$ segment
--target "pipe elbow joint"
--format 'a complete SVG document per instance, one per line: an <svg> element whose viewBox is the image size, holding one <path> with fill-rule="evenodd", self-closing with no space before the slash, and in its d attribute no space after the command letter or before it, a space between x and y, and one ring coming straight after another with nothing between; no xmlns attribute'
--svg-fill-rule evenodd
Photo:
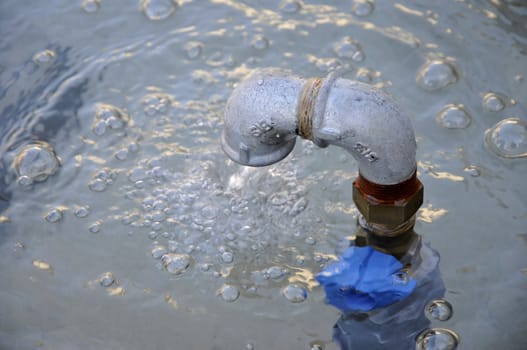
<svg viewBox="0 0 527 350"><path fill-rule="evenodd" d="M320 147L325 147L331 144L345 148L358 161L360 174L370 182L385 185L398 184L412 177L416 168L416 145L414 132L408 117L402 113L395 102L388 94L367 84L340 78L331 74L324 79L303 79L279 70L270 69L255 72L238 85L226 103L224 118L225 127L222 138L222 146L226 154L235 161L241 164L253 166L265 166L279 161L288 155L293 149L297 135L311 140Z"/></svg>

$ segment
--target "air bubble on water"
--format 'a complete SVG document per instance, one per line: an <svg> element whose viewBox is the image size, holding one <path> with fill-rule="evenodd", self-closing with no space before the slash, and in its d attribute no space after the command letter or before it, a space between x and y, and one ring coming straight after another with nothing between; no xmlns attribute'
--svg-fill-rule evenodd
<svg viewBox="0 0 527 350"><path fill-rule="evenodd" d="M176 6L175 2L172 0L141 0L140 6L141 10L148 19L153 21L157 21L165 19L172 15L175 12Z"/></svg>
<svg viewBox="0 0 527 350"><path fill-rule="evenodd" d="M185 52L186 57L191 60L197 59L201 54L203 49L203 45L201 42L195 41L190 41L185 44L183 48Z"/></svg>
<svg viewBox="0 0 527 350"><path fill-rule="evenodd" d="M348 36L345 36L333 45L333 50L339 58L351 59L357 62L363 61L365 57L364 53L360 44L355 40Z"/></svg>
<svg viewBox="0 0 527 350"><path fill-rule="evenodd" d="M269 268L264 272L264 275L269 277L271 279L275 280L279 280L285 276L287 272L287 270L279 266L273 266Z"/></svg>
<svg viewBox="0 0 527 350"><path fill-rule="evenodd" d="M486 131L485 136L485 143L488 148L497 155L504 158L522 158L527 156L527 122L518 118L508 118L499 122L491 128Z"/></svg>
<svg viewBox="0 0 527 350"><path fill-rule="evenodd" d="M96 192L102 192L106 190L107 186L106 181L102 180L103 179L95 178L97 179L92 179L88 184L90 190Z"/></svg>
<svg viewBox="0 0 527 350"><path fill-rule="evenodd" d="M28 188L33 184L33 180L28 176L20 176L19 178L18 176L17 182L19 186Z"/></svg>
<svg viewBox="0 0 527 350"><path fill-rule="evenodd" d="M224 284L217 292L217 293L222 299L223 300L227 302L233 302L237 300L240 294L237 288L231 285Z"/></svg>
<svg viewBox="0 0 527 350"><path fill-rule="evenodd" d="M152 248L151 253L152 257L155 259L159 259L163 257L163 255L167 254L168 251L166 247L162 245L156 245Z"/></svg>
<svg viewBox="0 0 527 350"><path fill-rule="evenodd" d="M481 173L480 169L475 165L470 165L464 168L464 172L468 173L471 177L479 177Z"/></svg>
<svg viewBox="0 0 527 350"><path fill-rule="evenodd" d="M19 178L26 177L18 182L22 184L45 181L50 176L56 173L60 166L60 162L53 149L49 144L40 141L39 143L29 144L23 147L16 156L13 162L13 166Z"/></svg>
<svg viewBox="0 0 527 350"><path fill-rule="evenodd" d="M48 64L54 60L56 56L55 52L51 50L47 49L39 52L34 55L33 60L36 64L43 65Z"/></svg>
<svg viewBox="0 0 527 350"><path fill-rule="evenodd" d="M299 303L305 301L307 297L307 292L305 288L301 286L294 284L290 284L283 288L281 292L284 297L289 301L293 303Z"/></svg>
<svg viewBox="0 0 527 350"><path fill-rule="evenodd" d="M280 4L280 9L282 12L289 13L295 13L299 11L302 7L302 3L298 0L283 0Z"/></svg>
<svg viewBox="0 0 527 350"><path fill-rule="evenodd" d="M128 177L129 181L134 182L134 183L138 181L143 180L147 177L146 171L144 168L140 167L138 167L131 169L128 173Z"/></svg>
<svg viewBox="0 0 527 350"><path fill-rule="evenodd" d="M305 243L306 243L310 245L315 245L316 243L316 239L314 237L310 236L309 236L305 239Z"/></svg>
<svg viewBox="0 0 527 350"><path fill-rule="evenodd" d="M87 217L90 213L90 208L87 206L77 206L74 211L74 215L78 218L83 218Z"/></svg>
<svg viewBox="0 0 527 350"><path fill-rule="evenodd" d="M356 16L363 17L370 15L374 10L375 8L375 4L373 0L354 0L353 3L352 7L352 11Z"/></svg>
<svg viewBox="0 0 527 350"><path fill-rule="evenodd" d="M234 260L234 256L232 252L226 251L222 253L221 258L224 263L228 263L228 264L233 262Z"/></svg>
<svg viewBox="0 0 527 350"><path fill-rule="evenodd" d="M419 68L416 77L416 83L423 89L429 91L438 90L456 82L458 78L457 72L453 65L448 62L441 60L433 60L428 62Z"/></svg>
<svg viewBox="0 0 527 350"><path fill-rule="evenodd" d="M431 328L433 329L428 329L419 334L416 341L416 350L456 350L459 343L459 335L452 330L444 328Z"/></svg>
<svg viewBox="0 0 527 350"><path fill-rule="evenodd" d="M100 5L100 0L83 0L81 5L85 12L89 13L93 13L97 11L99 9Z"/></svg>
<svg viewBox="0 0 527 350"><path fill-rule="evenodd" d="M342 64L338 59L332 58L319 58L314 61L317 68L322 72L327 73L335 70L342 66Z"/></svg>
<svg viewBox="0 0 527 350"><path fill-rule="evenodd" d="M264 35L260 34L255 34L251 41L251 45L254 49L261 50L267 49L269 45L269 41Z"/></svg>
<svg viewBox="0 0 527 350"><path fill-rule="evenodd" d="M436 299L428 303L425 308L425 313L430 320L447 321L452 317L453 311L452 305L446 300L442 299Z"/></svg>
<svg viewBox="0 0 527 350"><path fill-rule="evenodd" d="M246 350L254 350L254 345L251 343L247 343L245 347Z"/></svg>
<svg viewBox="0 0 527 350"><path fill-rule="evenodd" d="M145 96L142 101L143 105L146 105L144 110L146 115L150 116L154 116L158 113L165 113L168 109L172 103L173 99L170 95L162 93L153 93Z"/></svg>
<svg viewBox="0 0 527 350"><path fill-rule="evenodd" d="M122 148L117 151L114 156L117 160L123 160L123 161L127 159L128 155L129 152L127 148Z"/></svg>
<svg viewBox="0 0 527 350"><path fill-rule="evenodd" d="M487 92L483 97L483 106L485 110L493 112L498 112L504 109L505 108L505 104L504 99L503 97L497 94L492 92Z"/></svg>
<svg viewBox="0 0 527 350"><path fill-rule="evenodd" d="M139 150L139 144L135 142L131 142L128 146L128 148L127 146L129 152L133 153L137 153Z"/></svg>
<svg viewBox="0 0 527 350"><path fill-rule="evenodd" d="M471 122L471 117L465 109L463 105L457 104L449 104L442 108L438 113L436 117L436 120L439 125L445 128L452 129L461 129L465 128L469 126Z"/></svg>
<svg viewBox="0 0 527 350"><path fill-rule="evenodd" d="M172 274L177 275L184 273L190 266L192 259L190 255L186 254L180 254L168 253L163 255L161 259L164 267L168 272Z"/></svg>
<svg viewBox="0 0 527 350"><path fill-rule="evenodd" d="M63 219L63 213L61 209L56 208L51 210L45 215L45 220L50 223L56 223Z"/></svg>
<svg viewBox="0 0 527 350"><path fill-rule="evenodd" d="M114 284L115 280L115 279L112 272L105 272L98 277L98 281L101 286L104 287L109 287Z"/></svg>
<svg viewBox="0 0 527 350"><path fill-rule="evenodd" d="M103 222L97 221L93 223L88 227L89 232L92 233L99 233Z"/></svg>

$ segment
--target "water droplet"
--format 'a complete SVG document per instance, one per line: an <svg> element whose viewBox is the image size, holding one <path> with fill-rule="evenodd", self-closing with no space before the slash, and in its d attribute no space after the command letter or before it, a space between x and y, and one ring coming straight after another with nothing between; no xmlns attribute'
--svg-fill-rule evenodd
<svg viewBox="0 0 527 350"><path fill-rule="evenodd" d="M99 221L97 221L93 223L88 227L89 232L92 233L99 233L101 228L102 223Z"/></svg>
<svg viewBox="0 0 527 350"><path fill-rule="evenodd" d="M102 287L110 287L115 281L115 279L112 273L113 272L105 272L98 277L98 281Z"/></svg>
<svg viewBox="0 0 527 350"><path fill-rule="evenodd" d="M56 56L55 52L51 50L44 50L39 52L34 55L33 60L36 64L43 65L48 64L54 60Z"/></svg>
<svg viewBox="0 0 527 350"><path fill-rule="evenodd" d="M465 128L469 126L471 122L471 117L465 109L463 105L449 104L442 108L438 113L436 117L436 120L438 124L445 128L454 129L461 129Z"/></svg>
<svg viewBox="0 0 527 350"><path fill-rule="evenodd" d="M86 11L88 13L93 13L95 12L99 9L100 5L100 0L83 0L81 5L85 12Z"/></svg>
<svg viewBox="0 0 527 350"><path fill-rule="evenodd" d="M168 252L166 247L162 245L155 245L151 251L151 254L154 259L159 259Z"/></svg>
<svg viewBox="0 0 527 350"><path fill-rule="evenodd" d="M238 299L240 293L236 287L229 285L223 285L218 291L217 293L224 301L229 302L233 302Z"/></svg>
<svg viewBox="0 0 527 350"><path fill-rule="evenodd" d="M203 43L196 41L190 41L185 44L183 48L185 52L186 57L191 60L193 60L197 58L201 55L203 47Z"/></svg>
<svg viewBox="0 0 527 350"><path fill-rule="evenodd" d="M22 187L30 187L33 183L33 179L32 179L28 176L19 176L17 180L18 185Z"/></svg>
<svg viewBox="0 0 527 350"><path fill-rule="evenodd" d="M223 262L226 263L232 263L234 260L234 256L232 252L224 251L226 252L223 252L221 257Z"/></svg>
<svg viewBox="0 0 527 350"><path fill-rule="evenodd" d="M45 218L47 222L51 223L55 223L60 221L61 219L62 221L63 215L62 210L58 209L52 209L46 214Z"/></svg>
<svg viewBox="0 0 527 350"><path fill-rule="evenodd" d="M283 0L280 5L280 10L286 13L295 13L299 11L302 7L302 5L300 1L296 0Z"/></svg>
<svg viewBox="0 0 527 350"><path fill-rule="evenodd" d="M167 18L175 12L175 4L173 0L141 0L141 4L140 6L142 11L147 18L154 21L162 20Z"/></svg>
<svg viewBox="0 0 527 350"><path fill-rule="evenodd" d="M305 288L295 284L291 284L282 289L282 293L286 298L289 301L293 303L297 303L305 301L307 297L307 292Z"/></svg>
<svg viewBox="0 0 527 350"><path fill-rule="evenodd" d="M453 331L449 329L443 328L434 328L423 331L418 337L416 343L416 350L455 350L459 343L459 336Z"/></svg>
<svg viewBox="0 0 527 350"><path fill-rule="evenodd" d="M442 321L447 321L452 317L453 311L452 305L447 301L443 299L438 299L430 302L425 308L425 314L431 319Z"/></svg>
<svg viewBox="0 0 527 350"><path fill-rule="evenodd" d="M503 110L505 107L505 103L503 98L499 95L495 93L491 92L487 93L483 96L483 106L485 110L493 112L497 112Z"/></svg>
<svg viewBox="0 0 527 350"><path fill-rule="evenodd" d="M263 50L269 47L269 42L267 38L263 35L261 34L257 34L252 38L251 42L251 46L256 49L259 50Z"/></svg>
<svg viewBox="0 0 527 350"><path fill-rule="evenodd" d="M184 254L177 254L169 253L162 256L162 261L165 268L169 273L177 275L184 273L189 267L191 263L192 259L190 255Z"/></svg>
<svg viewBox="0 0 527 350"><path fill-rule="evenodd" d="M79 218L83 218L87 217L90 213L90 208L87 206L80 206L76 208L74 212L74 215Z"/></svg>
<svg viewBox="0 0 527 350"><path fill-rule="evenodd" d="M357 62L364 61L365 56L360 44L355 40L348 36L346 36L333 45L333 50L338 57L341 58L351 59Z"/></svg>
<svg viewBox="0 0 527 350"><path fill-rule="evenodd" d="M24 183L45 181L48 177L56 173L60 166L59 160L55 154L53 148L48 144L41 142L27 145L18 153L13 162L13 165L19 177L25 176L29 179L19 180Z"/></svg>
<svg viewBox="0 0 527 350"><path fill-rule="evenodd" d="M419 68L416 78L416 82L422 89L430 91L438 90L456 82L458 77L456 70L450 63L440 60L434 60L425 64Z"/></svg>
<svg viewBox="0 0 527 350"><path fill-rule="evenodd" d="M353 3L352 8L352 12L357 16L363 17L366 16L370 15L374 10L375 6L375 4L373 0L354 0Z"/></svg>
<svg viewBox="0 0 527 350"><path fill-rule="evenodd" d="M466 167L465 166L464 171L467 173L471 176L474 177L479 177L481 172L480 172L479 168L475 165L470 165Z"/></svg>
<svg viewBox="0 0 527 350"><path fill-rule="evenodd" d="M123 161L127 159L128 155L129 152L127 148L123 148L119 150L115 153L115 158L119 160L123 160Z"/></svg>
<svg viewBox="0 0 527 350"><path fill-rule="evenodd" d="M485 136L485 142L488 148L496 154L504 158L521 158L527 156L527 122L518 118L508 118L499 122L491 128L486 131Z"/></svg>

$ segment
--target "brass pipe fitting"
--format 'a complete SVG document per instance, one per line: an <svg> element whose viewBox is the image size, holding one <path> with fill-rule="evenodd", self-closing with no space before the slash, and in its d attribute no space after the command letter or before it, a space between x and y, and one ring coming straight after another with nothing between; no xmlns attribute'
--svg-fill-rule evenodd
<svg viewBox="0 0 527 350"><path fill-rule="evenodd" d="M383 185L372 183L360 175L353 183L353 199L359 211L362 215L364 219L359 223L367 230L379 235L392 237L400 235L412 229L415 222L415 214L423 202L423 184L417 179L415 171L410 178L398 184L392 185Z"/></svg>

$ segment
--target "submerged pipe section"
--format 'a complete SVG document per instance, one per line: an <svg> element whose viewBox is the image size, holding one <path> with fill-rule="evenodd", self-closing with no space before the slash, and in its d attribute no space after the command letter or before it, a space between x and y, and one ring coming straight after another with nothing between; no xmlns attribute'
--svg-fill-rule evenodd
<svg viewBox="0 0 527 350"><path fill-rule="evenodd" d="M279 70L256 71L238 85L227 102L224 115L225 128L222 138L222 146L226 154L237 163L252 166L263 166L275 163L287 156L293 149L297 135L310 140L320 147L335 145L345 149L358 161L359 175L353 186L353 198L364 219L360 224L375 233L390 236L407 231L413 227L415 213L422 203L423 188L416 176L416 144L414 132L409 119L388 94L367 84L342 78L333 73L323 79L319 78L303 79Z"/></svg>

